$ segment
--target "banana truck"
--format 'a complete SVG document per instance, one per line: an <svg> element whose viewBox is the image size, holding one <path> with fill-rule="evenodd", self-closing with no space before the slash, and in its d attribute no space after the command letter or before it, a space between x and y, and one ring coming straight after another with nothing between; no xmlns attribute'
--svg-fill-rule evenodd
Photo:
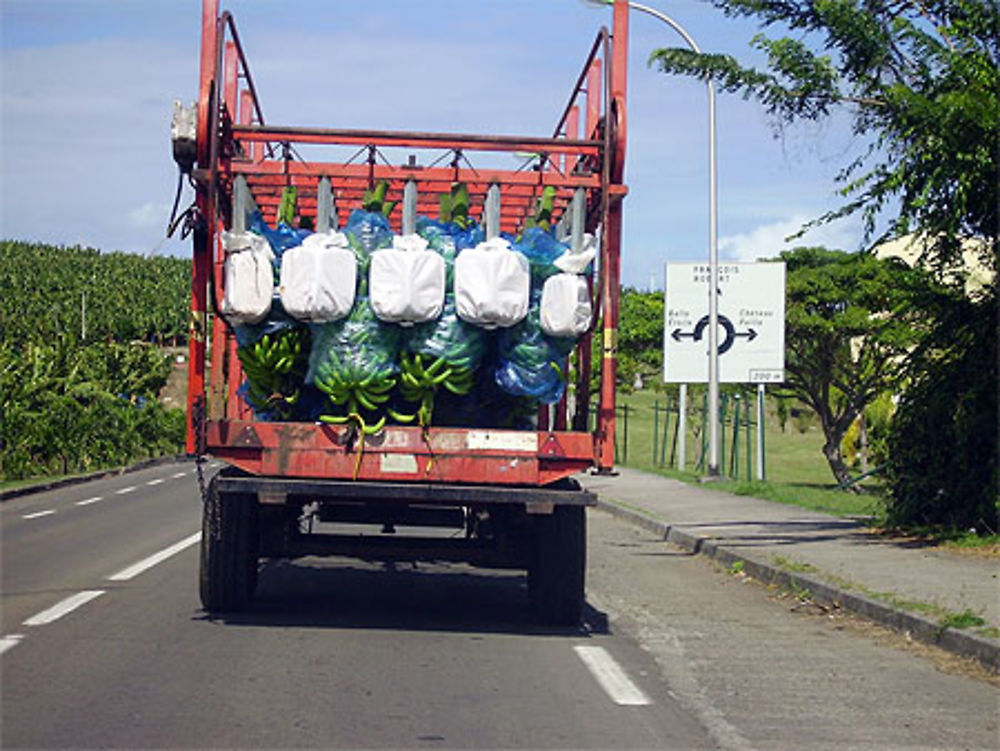
<svg viewBox="0 0 1000 751"><path fill-rule="evenodd" d="M186 451L197 457L203 500L199 593L206 611L224 613L249 607L262 561L310 556L345 556L378 561L441 561L527 571L527 605L542 623L571 625L582 617L586 560L586 509L597 501L572 476L584 472L612 473L614 461L616 351L626 120L627 3L614 2L612 29L599 28L549 136L370 130L279 125L267 121L234 18L214 0L203 0L199 97L190 107L175 103L172 133L173 156L196 192L184 219L193 247ZM201 464L208 455L226 464L207 481ZM530 391L538 377L547 383L545 394Z"/></svg>

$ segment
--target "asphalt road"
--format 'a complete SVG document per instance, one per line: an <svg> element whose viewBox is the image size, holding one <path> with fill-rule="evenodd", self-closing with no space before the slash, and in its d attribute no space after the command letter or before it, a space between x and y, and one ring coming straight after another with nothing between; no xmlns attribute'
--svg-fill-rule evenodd
<svg viewBox="0 0 1000 751"><path fill-rule="evenodd" d="M584 628L568 631L539 630L528 619L523 575L451 565L382 566L341 559L309 559L264 568L255 607L239 618L209 619L197 600L197 538L200 510L192 464L163 466L0 504L3 608L0 612L0 743L3 747L84 748L678 748L997 748L998 689L980 680L942 672L928 659L853 632L835 619L804 611L596 511L591 513L587 620Z"/></svg>

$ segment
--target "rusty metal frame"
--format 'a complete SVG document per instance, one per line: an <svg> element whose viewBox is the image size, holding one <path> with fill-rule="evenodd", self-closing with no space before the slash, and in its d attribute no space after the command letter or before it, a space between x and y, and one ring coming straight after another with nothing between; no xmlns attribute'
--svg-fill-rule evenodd
<svg viewBox="0 0 1000 751"><path fill-rule="evenodd" d="M615 388L622 210L626 124L625 115L628 9L626 0L614 0L613 33L601 28L551 137L373 131L267 125L232 15L219 12L219 0L203 0L201 64L198 110L198 162L193 174L200 225L194 234L192 281L187 451L205 450L254 474L293 478L375 480L541 486L590 467L611 472L614 460ZM232 333L210 303L223 296L221 231L230 225L233 181L242 174L266 220L273 222L284 186L298 185L302 211L315 210L319 179L329 178L334 187L339 225L376 181L387 180L390 198L399 198L407 181L414 180L422 187L418 213L436 214L435 193L458 181L469 186L471 217L481 219L486 192L492 184L502 186L501 230L516 233L546 186L556 189L555 213L565 211L578 187L587 192L588 231L601 232L601 253L594 282L596 331L600 344L600 394L594 431L588 432L591 334L584 336L577 348L576 418L568 427L566 398L541 420L533 451L514 450L515 440L502 450L478 449L466 429L388 427L379 435L361 442L349 429L299 423L255 423L235 392L242 377ZM357 147L369 155L367 161L305 161L293 158L295 145ZM476 154L531 152L539 155L531 169L508 170L474 166ZM429 165L389 162L382 152L395 149L439 150L443 155ZM212 367L206 384L209 329ZM448 166L435 164L450 157Z"/></svg>

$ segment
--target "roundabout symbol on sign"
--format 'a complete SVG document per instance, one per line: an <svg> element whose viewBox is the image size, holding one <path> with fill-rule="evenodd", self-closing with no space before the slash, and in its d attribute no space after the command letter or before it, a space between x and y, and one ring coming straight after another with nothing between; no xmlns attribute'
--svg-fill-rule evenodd
<svg viewBox="0 0 1000 751"><path fill-rule="evenodd" d="M749 341L753 341L757 336L757 332L751 327L745 332L736 332L734 325L726 316L719 314L718 321L725 331L725 338L718 344L718 351L720 355L728 351L732 346L736 338L745 338ZM709 323L709 316L705 315L695 325L694 330L690 332L683 332L678 328L673 331L671 335L674 340L678 342L685 338L689 338L696 342L701 341L705 330Z"/></svg>

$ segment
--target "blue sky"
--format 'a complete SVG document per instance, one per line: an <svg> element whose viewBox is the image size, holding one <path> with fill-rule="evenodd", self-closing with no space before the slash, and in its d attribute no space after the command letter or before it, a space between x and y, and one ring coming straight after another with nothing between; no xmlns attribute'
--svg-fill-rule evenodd
<svg viewBox="0 0 1000 751"><path fill-rule="evenodd" d="M162 240L177 178L168 143L172 100L192 101L197 95L201 0L0 0L0 237L92 246L105 250L187 255L187 243ZM235 17L269 123L289 125L549 135L601 23L610 24L610 11L575 0L384 0L378 4L365 0L222 0ZM683 44L667 26L645 15L632 14L629 67L629 141L623 249L623 282L641 288L662 287L664 262L706 260L708 251L706 94L704 84L652 71L645 62L653 48ZM841 121L794 126L777 138L759 105L720 95L718 109L720 257L729 261L772 256L802 223L839 204L833 176L862 147ZM700 0L648 1L683 24L705 50L746 56L755 25L726 18ZM844 221L809 233L802 241L855 250L861 241L858 222Z"/></svg>

